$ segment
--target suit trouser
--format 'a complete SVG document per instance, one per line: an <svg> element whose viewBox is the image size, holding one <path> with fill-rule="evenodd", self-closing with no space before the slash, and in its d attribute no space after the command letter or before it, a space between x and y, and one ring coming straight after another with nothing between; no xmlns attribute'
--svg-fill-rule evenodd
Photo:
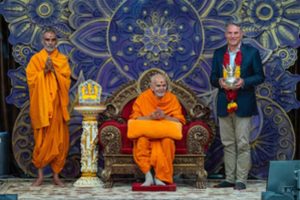
<svg viewBox="0 0 300 200"><path fill-rule="evenodd" d="M239 182L246 184L248 176L248 173L250 169L251 165L250 144L249 144L251 121L251 117L239 117L233 113L225 117L219 117L220 133L222 143L224 147L224 159L226 179L227 181L232 183Z"/></svg>

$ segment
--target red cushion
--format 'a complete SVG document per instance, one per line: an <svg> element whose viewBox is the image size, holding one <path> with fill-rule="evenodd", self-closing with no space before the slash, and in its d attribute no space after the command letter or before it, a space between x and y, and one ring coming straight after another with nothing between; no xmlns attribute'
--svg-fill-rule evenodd
<svg viewBox="0 0 300 200"><path fill-rule="evenodd" d="M127 119L128 120L132 111L132 107L134 103L135 99L135 98L133 99L126 104L123 109L121 113L121 116L123 119Z"/></svg>
<svg viewBox="0 0 300 200"><path fill-rule="evenodd" d="M176 184L174 183L161 186L159 185L142 186L140 185L143 183L133 183L132 186L132 191L150 191L148 192L155 191L176 191Z"/></svg>
<svg viewBox="0 0 300 200"><path fill-rule="evenodd" d="M183 136L181 140L176 140L175 143L176 148L175 153L178 154L185 154L187 153L186 142L187 134L189 127L188 125L184 125L183 128L182 132L182 136Z"/></svg>

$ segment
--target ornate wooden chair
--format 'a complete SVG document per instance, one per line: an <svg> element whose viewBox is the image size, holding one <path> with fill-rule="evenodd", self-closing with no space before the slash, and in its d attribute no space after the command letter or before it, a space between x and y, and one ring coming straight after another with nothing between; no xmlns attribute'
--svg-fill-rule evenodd
<svg viewBox="0 0 300 200"><path fill-rule="evenodd" d="M132 141L127 138L127 121L131 112L134 101L140 93L149 87L150 77L157 72L164 73L159 69L153 68L144 72L137 81L132 81L124 85L109 98L105 103L107 110L99 116L99 139L100 147L103 153L104 161L104 168L101 174L101 177L104 183L104 187L112 187L113 183L112 175L117 174L128 174L141 175L140 171L133 159L132 152ZM182 106L187 122L183 127L183 139L175 142L176 146L176 153L174 163L174 174L182 173L183 174L192 174L196 175L196 188L205 188L207 175L204 166L205 151L211 143L215 134L215 126L213 120L209 119L210 110L201 103L193 92L180 82L175 82L168 80L169 84L169 88L178 98Z"/></svg>

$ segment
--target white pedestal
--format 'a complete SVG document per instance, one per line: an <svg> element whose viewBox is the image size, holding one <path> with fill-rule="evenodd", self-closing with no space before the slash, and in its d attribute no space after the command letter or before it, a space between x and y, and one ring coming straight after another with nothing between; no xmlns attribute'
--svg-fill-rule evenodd
<svg viewBox="0 0 300 200"><path fill-rule="evenodd" d="M97 115L105 110L105 106L100 105L98 106L75 106L75 110L80 112L84 117L82 124L83 131L81 137L81 169L82 175L74 184L75 187L97 187L103 185L101 180L97 177L98 157L98 149L96 148L98 141L98 128Z"/></svg>

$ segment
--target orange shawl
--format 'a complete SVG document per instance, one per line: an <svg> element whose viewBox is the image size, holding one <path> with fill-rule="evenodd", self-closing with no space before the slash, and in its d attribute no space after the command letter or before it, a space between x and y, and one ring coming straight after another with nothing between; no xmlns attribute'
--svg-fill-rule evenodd
<svg viewBox="0 0 300 200"><path fill-rule="evenodd" d="M159 108L165 112L165 114L171 117L177 118L181 123L185 124L185 119L183 115L181 110L181 106L175 95L168 91L167 91L165 95L160 99L156 97L151 89L147 89L149 90L144 91L136 100L133 106L133 110L131 116L130 114L130 119L135 119L142 116L146 116L150 115L153 111Z"/></svg>
<svg viewBox="0 0 300 200"><path fill-rule="evenodd" d="M68 121L70 117L67 108L69 101L69 97L68 93L70 85L70 76L71 72L67 57L62 54L56 49L49 55L51 57L56 73L56 77L53 72L44 74L44 70L48 54L45 49L43 49L32 57L26 69L27 80L29 89L30 97L30 115L33 128L37 129L49 126L49 119L52 118L53 110L53 101L58 93L59 96L60 104L64 120ZM59 91L57 94L57 89Z"/></svg>

